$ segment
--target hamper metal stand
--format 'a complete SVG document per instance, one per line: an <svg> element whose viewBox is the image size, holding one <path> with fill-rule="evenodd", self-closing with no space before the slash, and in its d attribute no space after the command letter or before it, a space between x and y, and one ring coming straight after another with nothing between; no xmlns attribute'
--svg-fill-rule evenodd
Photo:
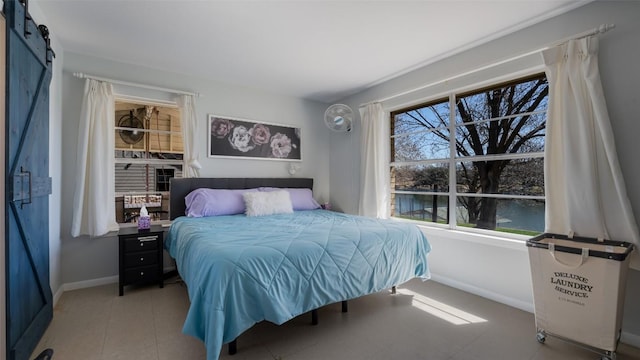
<svg viewBox="0 0 640 360"><path fill-rule="evenodd" d="M537 330L536 338L539 343L544 344L547 336L551 336L558 339L584 349L595 353L601 356L600 360L617 360L617 355L615 351L604 350L579 342L566 338L557 334L550 333L542 329ZM618 340L620 337L618 334ZM617 349L617 343L616 346Z"/></svg>

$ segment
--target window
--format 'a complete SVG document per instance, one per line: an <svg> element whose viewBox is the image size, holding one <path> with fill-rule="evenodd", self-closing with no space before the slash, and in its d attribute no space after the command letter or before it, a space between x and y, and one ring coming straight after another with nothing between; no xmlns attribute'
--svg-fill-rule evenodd
<svg viewBox="0 0 640 360"><path fill-rule="evenodd" d="M136 222L142 205L146 206L153 221L168 220L169 198L169 179L173 177L182 177L183 155L183 143L180 122L180 112L178 108L165 105L154 105L134 103L126 101L115 101L115 163L116 219L118 223Z"/></svg>
<svg viewBox="0 0 640 360"><path fill-rule="evenodd" d="M161 169L156 169L156 186L155 191L169 191L169 183L171 178L175 177L175 169L163 168L159 168Z"/></svg>
<svg viewBox="0 0 640 360"><path fill-rule="evenodd" d="M461 94L452 94L446 98L391 113L391 216L437 223L448 224L450 228L470 227L531 235L544 231L544 149L548 85L544 74Z"/></svg>

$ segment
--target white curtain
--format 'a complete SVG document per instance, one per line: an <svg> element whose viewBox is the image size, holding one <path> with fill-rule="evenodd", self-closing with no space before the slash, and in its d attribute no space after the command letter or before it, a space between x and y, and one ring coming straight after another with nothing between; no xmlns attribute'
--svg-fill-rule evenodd
<svg viewBox="0 0 640 360"><path fill-rule="evenodd" d="M71 232L72 236L76 237L80 235L100 236L119 229L115 216L114 124L115 116L113 89L110 83L86 79L79 128L76 163L77 167L75 177L76 181Z"/></svg>
<svg viewBox="0 0 640 360"><path fill-rule="evenodd" d="M543 55L549 86L549 99L545 154L546 226L547 232L599 238L631 242L640 246L637 226L634 218L618 161L613 136L598 68L598 37L588 37L577 40L572 40L562 45L544 51ZM638 251L634 251L631 267L640 269L637 255Z"/></svg>
<svg viewBox="0 0 640 360"><path fill-rule="evenodd" d="M196 136L198 136L198 122L196 114L195 100L195 96L191 95L180 95L177 101L181 115L181 127L183 136L184 152L183 159L184 157L183 177L200 177L199 170L201 169L201 165L199 162L199 156L196 145Z"/></svg>
<svg viewBox="0 0 640 360"><path fill-rule="evenodd" d="M389 218L389 198L390 194L389 185L389 142L388 123L385 119L385 113L380 103L371 103L360 108L362 128L361 137L361 165L360 170L361 188L359 206L359 214L361 215L379 218Z"/></svg>

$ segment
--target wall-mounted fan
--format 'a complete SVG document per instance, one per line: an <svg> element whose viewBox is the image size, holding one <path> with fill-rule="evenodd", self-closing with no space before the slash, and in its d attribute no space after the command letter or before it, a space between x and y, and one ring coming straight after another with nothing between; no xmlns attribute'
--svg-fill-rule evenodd
<svg viewBox="0 0 640 360"><path fill-rule="evenodd" d="M326 125L330 130L338 132L347 132L351 130L352 121L353 117L353 113L352 109L348 106L343 104L334 104L327 108L324 115L324 120Z"/></svg>
<svg viewBox="0 0 640 360"><path fill-rule="evenodd" d="M135 144L141 141L144 137L144 132L136 130L134 129L144 129L144 126L141 120L135 116L131 110L128 115L125 115L120 118L118 122L118 127L125 128L130 128L134 130L119 130L119 134L121 138L125 143L130 144Z"/></svg>

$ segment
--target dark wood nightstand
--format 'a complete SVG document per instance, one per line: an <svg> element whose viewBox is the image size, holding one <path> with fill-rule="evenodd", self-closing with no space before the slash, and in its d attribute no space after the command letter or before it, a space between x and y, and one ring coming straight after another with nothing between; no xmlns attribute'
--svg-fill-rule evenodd
<svg viewBox="0 0 640 360"><path fill-rule="evenodd" d="M143 230L139 231L137 227L123 228L119 231L119 295L122 296L124 286L132 284L152 283L156 281L161 289L164 285L163 278L163 235L164 231L162 226L152 226L150 230Z"/></svg>

